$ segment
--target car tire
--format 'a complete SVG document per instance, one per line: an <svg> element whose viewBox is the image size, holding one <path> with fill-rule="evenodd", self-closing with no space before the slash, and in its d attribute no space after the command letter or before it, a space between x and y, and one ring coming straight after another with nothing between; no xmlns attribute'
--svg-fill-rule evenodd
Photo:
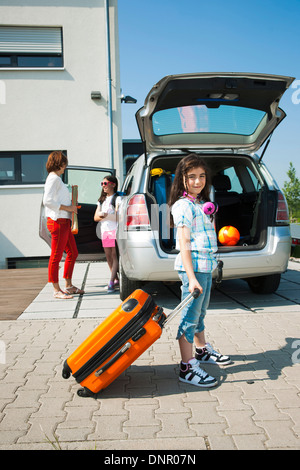
<svg viewBox="0 0 300 470"><path fill-rule="evenodd" d="M269 275L263 276L247 279L248 284L253 293L260 294L270 294L275 292L279 286L280 282L281 276L280 274L272 274L274 275Z"/></svg>
<svg viewBox="0 0 300 470"><path fill-rule="evenodd" d="M141 288L142 283L141 282L141 281L136 280L132 280L127 277L125 273L120 258L119 263L119 271L120 291L120 298L123 302L134 290Z"/></svg>

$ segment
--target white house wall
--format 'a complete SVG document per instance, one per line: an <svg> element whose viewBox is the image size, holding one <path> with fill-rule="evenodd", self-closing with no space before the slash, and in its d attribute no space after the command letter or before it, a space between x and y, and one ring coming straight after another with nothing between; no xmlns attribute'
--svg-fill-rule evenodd
<svg viewBox="0 0 300 470"><path fill-rule="evenodd" d="M107 99L108 93L105 12L103 0L87 0L82 2L73 0L7 1L0 0L0 25L37 26L59 26L63 28L64 69L0 69L0 80L5 90L5 100L0 101L0 151L22 151L67 150L69 164L106 167L111 167L111 159L109 149L109 125ZM49 256L49 247L38 237L39 209L43 191L43 186L31 186L5 187L0 185L0 267L5 267L5 259L10 257L27 256ZM121 120L117 10L117 0L110 0L110 18L112 83L112 104L114 147L114 165L118 176L122 175ZM101 100L91 100L91 91L100 91L102 96Z"/></svg>

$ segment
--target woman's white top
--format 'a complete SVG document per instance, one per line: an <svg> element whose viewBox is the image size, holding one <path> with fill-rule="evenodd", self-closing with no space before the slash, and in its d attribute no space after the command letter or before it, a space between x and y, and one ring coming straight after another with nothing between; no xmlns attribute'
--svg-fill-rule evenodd
<svg viewBox="0 0 300 470"><path fill-rule="evenodd" d="M116 230L117 226L117 222L116 211L121 200L121 196L117 196L116 200L115 201L115 208L111 203L112 199L114 195L106 197L106 198L100 206L100 204L99 200L97 203L98 208L98 212L103 212L109 214L102 220L101 221L101 232L111 231Z"/></svg>
<svg viewBox="0 0 300 470"><path fill-rule="evenodd" d="M46 217L50 217L52 220L56 220L60 218L67 218L71 219L71 213L63 210L59 210L61 205L70 206L71 204L71 199L69 191L66 185L62 181L62 179L54 172L50 172L46 180L44 192L43 201L45 208L45 213Z"/></svg>

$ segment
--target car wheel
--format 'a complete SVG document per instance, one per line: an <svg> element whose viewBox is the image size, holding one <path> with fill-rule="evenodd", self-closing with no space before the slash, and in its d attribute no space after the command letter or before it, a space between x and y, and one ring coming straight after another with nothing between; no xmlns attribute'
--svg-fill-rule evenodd
<svg viewBox="0 0 300 470"><path fill-rule="evenodd" d="M248 284L253 293L260 294L270 294L275 292L279 286L280 282L281 276L280 274L272 274L274 275L269 275L252 278L247 279Z"/></svg>
<svg viewBox="0 0 300 470"><path fill-rule="evenodd" d="M126 299L133 291L140 288L142 284L141 281L136 280L132 280L127 277L122 266L121 259L119 261L119 270L120 290L120 298L122 301Z"/></svg>

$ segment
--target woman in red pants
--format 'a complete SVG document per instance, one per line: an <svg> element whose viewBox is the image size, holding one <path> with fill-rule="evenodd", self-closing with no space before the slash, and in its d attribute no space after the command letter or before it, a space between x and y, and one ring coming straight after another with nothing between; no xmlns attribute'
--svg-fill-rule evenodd
<svg viewBox="0 0 300 470"><path fill-rule="evenodd" d="M46 180L43 201L45 208L45 212L47 219L47 227L52 236L51 247L51 254L48 267L48 281L53 283L54 291L54 297L60 299L68 299L73 298L72 294L82 294L85 292L72 285L72 276L75 262L78 255L78 252L74 236L71 231L71 218L72 212L77 213L77 206L72 204L67 186L62 182L61 175L63 174L68 163L67 157L60 151L55 151L50 154L46 165L48 176ZM59 285L59 278L58 274L60 262L64 251L67 255L65 260L63 276L66 284L65 291L62 291Z"/></svg>

